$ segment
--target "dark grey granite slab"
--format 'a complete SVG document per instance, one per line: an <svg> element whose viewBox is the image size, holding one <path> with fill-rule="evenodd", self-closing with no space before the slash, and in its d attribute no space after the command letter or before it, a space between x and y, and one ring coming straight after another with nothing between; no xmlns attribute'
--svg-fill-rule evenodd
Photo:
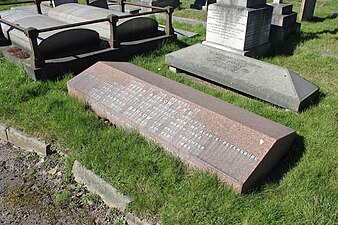
<svg viewBox="0 0 338 225"><path fill-rule="evenodd" d="M290 109L295 111L299 111L306 107L310 102L318 97L319 88L315 85L289 70L278 66L267 63L251 58L235 54L215 48L201 44L191 46L166 55L166 62L168 65L196 75L247 94L282 107Z"/></svg>

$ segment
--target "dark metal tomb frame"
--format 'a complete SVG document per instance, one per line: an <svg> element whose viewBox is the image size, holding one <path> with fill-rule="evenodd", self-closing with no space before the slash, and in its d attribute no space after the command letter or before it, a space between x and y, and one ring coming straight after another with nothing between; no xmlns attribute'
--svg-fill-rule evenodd
<svg viewBox="0 0 338 225"><path fill-rule="evenodd" d="M42 56L39 50L37 40L40 33L75 27L104 22L110 22L110 37L108 41L110 48L86 54L81 57L82 61L89 65L87 67L99 60L118 60L118 54L126 56L126 53L119 50L124 50L130 54L136 54L144 52L144 50L155 48L167 41L175 41L176 39L172 25L172 15L174 8L169 6L164 8L159 7L126 2L123 0L119 0L120 9L123 13L124 11L125 4L141 6L139 7L151 8L153 11L146 12L135 14L119 16L113 14L109 15L105 18L51 27L42 29L38 29L31 27L26 28L1 18L1 10L0 13L0 39L6 39L1 28L1 23L8 25L24 33L29 38L31 53L29 65L25 65L27 72L31 75L33 79L40 80L44 80L56 75L54 73L60 69L52 71L63 63L59 59L57 63L50 62L52 60L47 60L52 68L46 68L46 61ZM136 17L154 14L157 13L166 13L166 18L165 35L153 38L147 38L143 40L121 43L118 39L116 30L117 26L117 22L121 19L131 18ZM42 2L51 0L36 0L34 1L26 1L6 3L0 3L0 6L18 4L33 3L36 5L38 14L42 14L41 3ZM77 72L87 68L83 68L73 69L70 62L64 62L66 70ZM13 58L7 54L3 51L6 58ZM139 51L132 50L133 46L139 49ZM76 63L76 68L79 65L83 65L83 63ZM88 5L90 0L86 0ZM88 60L84 60L88 57Z"/></svg>

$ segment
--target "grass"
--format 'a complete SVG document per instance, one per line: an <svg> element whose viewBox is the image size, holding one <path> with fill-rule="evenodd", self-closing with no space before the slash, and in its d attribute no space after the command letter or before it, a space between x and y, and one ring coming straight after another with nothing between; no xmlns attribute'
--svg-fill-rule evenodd
<svg viewBox="0 0 338 225"><path fill-rule="evenodd" d="M295 129L298 135L295 145L299 152L290 152L291 163L280 179L274 180L267 180L249 194L238 195L227 186L217 180L215 176L188 168L153 142L145 139L135 132L123 130L106 124L84 105L67 94L66 83L72 76L68 76L56 82L35 82L30 80L22 68L0 58L0 121L7 124L48 140L55 140L66 149L71 156L66 162L67 171L71 171L71 165L75 158L133 199L128 209L140 215L158 220L166 224L337 224L338 201L337 182L338 175L337 158L338 130L337 121L338 106L337 102L338 66L337 60L302 48L337 53L337 39L336 26L338 19L327 19L338 7L338 1L331 0L317 6L315 21L302 23L302 32L298 35L290 37L284 45L276 45L270 55L262 60L288 68L321 87L321 98L318 104L311 107L301 113L294 113L255 99L251 99L225 89L211 87L193 81L179 74L170 73L164 62L165 54L195 43L201 42L204 38L205 28L174 23L179 28L198 32L202 36L192 39L184 39L174 44L168 44L150 54L135 57L131 62L167 77L272 120Z"/></svg>

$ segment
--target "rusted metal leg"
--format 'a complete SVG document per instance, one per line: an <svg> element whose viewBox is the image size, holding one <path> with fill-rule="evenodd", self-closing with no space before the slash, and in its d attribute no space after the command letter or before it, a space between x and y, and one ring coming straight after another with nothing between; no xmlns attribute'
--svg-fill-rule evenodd
<svg viewBox="0 0 338 225"><path fill-rule="evenodd" d="M120 43L117 36L117 25L118 19L119 19L117 15L111 14L113 15L108 15L108 19L110 24L110 35L109 44L111 48L118 48L120 45Z"/></svg>
<svg viewBox="0 0 338 225"><path fill-rule="evenodd" d="M29 39L31 50L31 63L34 68L38 68L44 66L45 62L45 61L42 57L38 48L38 44L37 39L39 35L38 29L30 27L24 30L26 35Z"/></svg>
<svg viewBox="0 0 338 225"><path fill-rule="evenodd" d="M167 7L166 8L166 22L165 31L166 35L172 35L174 34L174 30L172 26L172 13L174 12L174 8L169 6Z"/></svg>
<svg viewBox="0 0 338 225"><path fill-rule="evenodd" d="M38 14L42 14L41 5L41 0L34 0L34 2L35 2Z"/></svg>
<svg viewBox="0 0 338 225"><path fill-rule="evenodd" d="M124 0L118 0L118 2L120 9L121 12L125 12L125 4Z"/></svg>
<svg viewBox="0 0 338 225"><path fill-rule="evenodd" d="M3 30L2 32L1 21L0 23L0 46L6 45L8 42L4 35ZM0 18L1 20L1 16L0 14Z"/></svg>

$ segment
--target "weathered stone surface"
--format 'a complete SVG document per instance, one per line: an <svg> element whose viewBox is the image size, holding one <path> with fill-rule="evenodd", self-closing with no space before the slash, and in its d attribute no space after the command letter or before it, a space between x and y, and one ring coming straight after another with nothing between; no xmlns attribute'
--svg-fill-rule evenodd
<svg viewBox="0 0 338 225"><path fill-rule="evenodd" d="M8 141L16 146L24 149L28 151L35 152L39 155L43 157L47 156L51 153L50 146L49 144L48 144L44 141L39 140L36 138L30 136L20 131L18 131L12 128L7 128L7 133Z"/></svg>
<svg viewBox="0 0 338 225"><path fill-rule="evenodd" d="M105 203L110 207L117 208L121 210L125 210L127 205L131 201L128 197L119 192L118 190L98 176L91 171L82 166L79 161L75 161L73 165L72 172L77 183L82 183L86 186L88 190L95 193L99 195Z"/></svg>
<svg viewBox="0 0 338 225"><path fill-rule="evenodd" d="M128 15L127 13L123 13L119 11L100 8L79 4L72 3L61 5L48 11L48 16L57 20L62 21L66 23L74 23L87 21L99 19L107 18L107 16L113 14L119 16ZM132 18L122 19L117 22L117 35L120 41L127 41L140 39L142 38L156 35L158 32L158 23L154 20L149 18L143 17L138 17L136 18ZM82 26L81 27L97 31L101 37L108 39L110 38L110 26L109 22L105 22L101 23L98 23Z"/></svg>
<svg viewBox="0 0 338 225"><path fill-rule="evenodd" d="M246 51L256 47L264 45L269 42L269 36L272 10L270 7L254 8L237 7L235 6L216 3L209 6L208 13L207 26L206 39L205 43L215 44L242 51Z"/></svg>
<svg viewBox="0 0 338 225"><path fill-rule="evenodd" d="M8 141L7 138L6 130L7 128L5 125L1 124L0 125L0 139L4 141Z"/></svg>
<svg viewBox="0 0 338 225"><path fill-rule="evenodd" d="M226 182L239 192L247 191L259 180L263 178L278 162L291 146L295 136L294 130L276 123L193 89L158 75L129 63L115 62L98 62L68 82L68 90L69 94L80 99L90 106L95 113L119 126L138 130L142 135L153 140L162 145L165 149L178 157L190 165L216 173L220 179Z"/></svg>
<svg viewBox="0 0 338 225"><path fill-rule="evenodd" d="M297 17L297 13L293 12L292 11L292 4L278 4L274 3L272 4L268 4L273 7L273 11L271 23L270 36L270 41L275 42L281 42L285 40L291 33L294 33L300 30L300 24L296 22Z"/></svg>
<svg viewBox="0 0 338 225"><path fill-rule="evenodd" d="M285 15L279 15L277 14L273 15L271 22L271 24L283 27L286 27L296 23L297 15L297 13L292 12L292 13Z"/></svg>
<svg viewBox="0 0 338 225"><path fill-rule="evenodd" d="M40 51L43 57L48 58L59 53L72 50L73 51L87 47L99 46L99 35L94 31L86 29L77 29L66 29L47 32L39 34L38 41ZM1 11L1 17L6 20L19 25L25 28L32 27L39 29L63 25L67 24L44 15L40 15L27 10L23 11L19 10L8 10L6 11ZM6 38L10 40L12 44L21 48L27 51L31 51L28 37L21 31L2 23L1 27Z"/></svg>
<svg viewBox="0 0 338 225"><path fill-rule="evenodd" d="M37 13L37 9L36 5L26 5L24 6L16 6L11 8L12 10L16 10L25 11ZM41 5L41 10L43 15L46 15L51 8L43 5Z"/></svg>
<svg viewBox="0 0 338 225"><path fill-rule="evenodd" d="M251 58L234 54L211 47L200 44L194 45L166 55L166 63L171 66L183 70L212 81L258 98L276 105L296 111L299 111L306 107L310 102L318 97L319 89L317 86L304 79L298 75L287 69Z"/></svg>
<svg viewBox="0 0 338 225"><path fill-rule="evenodd" d="M269 5L273 7L273 14L283 15L292 13L292 11L293 5L291 4L281 4L271 3L267 3L267 5Z"/></svg>
<svg viewBox="0 0 338 225"><path fill-rule="evenodd" d="M225 4L234 6L245 7L249 8L252 7L262 6L266 4L266 0L218 0L217 3Z"/></svg>
<svg viewBox="0 0 338 225"><path fill-rule="evenodd" d="M292 33L298 32L300 29L300 23L296 23L292 24L290 26L284 27L273 25L271 25L270 38L271 41L278 42L282 42Z"/></svg>

